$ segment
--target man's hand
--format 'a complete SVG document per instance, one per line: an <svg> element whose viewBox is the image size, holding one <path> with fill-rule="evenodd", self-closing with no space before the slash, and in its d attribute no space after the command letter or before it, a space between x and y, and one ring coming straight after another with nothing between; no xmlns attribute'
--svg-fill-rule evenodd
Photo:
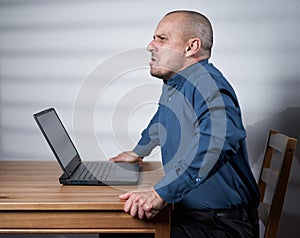
<svg viewBox="0 0 300 238"><path fill-rule="evenodd" d="M161 209L167 205L167 203L158 195L154 189L150 189L152 190L138 191L128 192L119 196L120 200L127 200L124 206L124 211L128 213L132 216L138 217L140 219L150 219L154 217Z"/></svg>
<svg viewBox="0 0 300 238"><path fill-rule="evenodd" d="M123 152L116 156L110 159L111 161L116 162L138 162L142 161L142 157L141 159L135 152L131 151L125 151L127 152Z"/></svg>

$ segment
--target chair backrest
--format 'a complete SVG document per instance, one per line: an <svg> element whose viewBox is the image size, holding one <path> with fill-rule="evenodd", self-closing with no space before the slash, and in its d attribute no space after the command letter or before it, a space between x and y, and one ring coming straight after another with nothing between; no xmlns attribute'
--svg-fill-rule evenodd
<svg viewBox="0 0 300 238"><path fill-rule="evenodd" d="M279 226L280 218L284 202L292 161L294 156L297 140L272 130L270 130L266 144L262 168L258 184L260 192L260 204L258 209L259 213L259 217L265 227L264 238L276 238Z"/></svg>

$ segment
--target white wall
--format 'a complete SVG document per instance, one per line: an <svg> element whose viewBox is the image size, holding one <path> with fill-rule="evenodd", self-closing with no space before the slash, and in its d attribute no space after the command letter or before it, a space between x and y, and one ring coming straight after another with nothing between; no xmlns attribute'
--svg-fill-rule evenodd
<svg viewBox="0 0 300 238"><path fill-rule="evenodd" d="M282 1L242 1L234 0L223 3L215 0L209 1L172 1L104 0L100 1L68 0L61 1L19 0L0 0L0 117L0 160L54 159L32 118L33 113L50 106L57 109L84 158L96 159L100 156L109 157L125 149L131 149L156 108L156 104L160 91L160 81L150 77L147 69L148 53L143 49L151 39L157 23L166 12L176 9L193 9L204 13L211 19L215 33L215 40L213 54L211 61L225 74L235 89L242 107L244 122L248 132L249 155L255 171L262 151L267 130L271 127L300 138L299 122L300 118L300 71L299 62L300 40L300 4L298 0ZM300 198L300 179L298 174L300 153L298 148L294 163L281 226L280 237L285 237L284 232L292 229L296 230L289 237L299 233L300 228L290 224L296 224L300 217L300 207L297 202ZM109 68L109 62L113 62L125 58L124 64L118 62ZM95 96L80 98L82 91ZM157 150L150 159L159 160L159 154ZM90 81L94 77L99 77L98 82ZM131 64L140 66L130 69Z"/></svg>

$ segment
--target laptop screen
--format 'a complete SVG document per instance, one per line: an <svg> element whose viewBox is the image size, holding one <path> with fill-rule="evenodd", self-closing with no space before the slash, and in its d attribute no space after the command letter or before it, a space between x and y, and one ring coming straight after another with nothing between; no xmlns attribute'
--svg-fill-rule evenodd
<svg viewBox="0 0 300 238"><path fill-rule="evenodd" d="M72 173L68 170L74 170L75 168L66 169L68 165L74 167L72 160L76 157L79 157L78 153L73 144L69 136L61 122L57 114L53 108L50 108L34 115L35 119L43 133L53 152L61 164L62 167L66 170L67 174Z"/></svg>

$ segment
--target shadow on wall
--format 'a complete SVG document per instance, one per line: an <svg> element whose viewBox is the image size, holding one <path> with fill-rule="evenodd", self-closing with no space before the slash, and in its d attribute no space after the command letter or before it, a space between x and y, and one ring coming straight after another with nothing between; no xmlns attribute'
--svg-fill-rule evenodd
<svg viewBox="0 0 300 238"><path fill-rule="evenodd" d="M264 119L246 128L247 132L247 140L249 157L252 164L257 163L260 156L263 153L267 136L270 129L276 130L282 133L298 139L298 145L300 140L300 107L294 107L292 108L288 108L284 111ZM297 146L295 155L298 159L299 164L300 162L300 146Z"/></svg>
<svg viewBox="0 0 300 238"><path fill-rule="evenodd" d="M299 223L300 217L299 215L289 214L288 214L284 212L281 215L281 226L278 234L278 238L299 238Z"/></svg>
<svg viewBox="0 0 300 238"><path fill-rule="evenodd" d="M255 176L258 177L260 171L264 149L268 133L271 128L279 132L295 138L298 140L297 146L294 159L292 166L289 182L282 215L278 237L285 238L287 233L291 238L290 234L295 234L299 235L300 231L300 228L298 224L300 220L300 206L299 202L300 198L300 175L299 170L300 172L300 107L292 107L264 119L246 128L247 132L247 141L249 157Z"/></svg>

